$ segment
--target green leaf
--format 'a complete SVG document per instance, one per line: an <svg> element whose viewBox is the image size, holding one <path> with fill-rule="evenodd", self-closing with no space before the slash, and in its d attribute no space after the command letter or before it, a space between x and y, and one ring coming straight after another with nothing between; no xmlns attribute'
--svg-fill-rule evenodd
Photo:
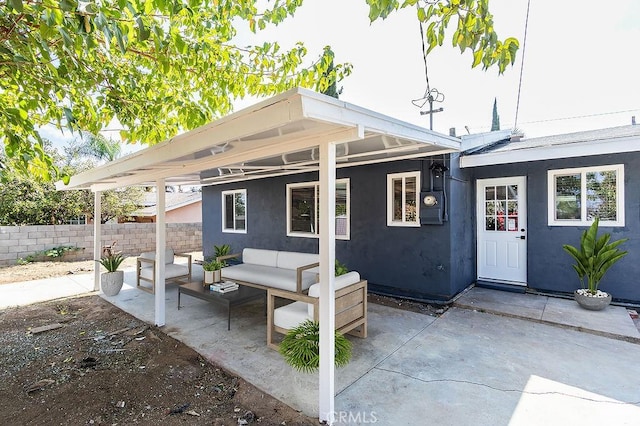
<svg viewBox="0 0 640 426"><path fill-rule="evenodd" d="M474 52L474 59L472 64L472 68L475 67L480 64L483 57L484 51L481 49L479 49Z"/></svg>
<svg viewBox="0 0 640 426"><path fill-rule="evenodd" d="M23 11L23 7L22 0L8 0L7 3L12 9L19 13L22 13Z"/></svg>
<svg viewBox="0 0 640 426"><path fill-rule="evenodd" d="M74 0L59 0L59 5L62 10L66 12L75 11L77 8L78 3Z"/></svg>
<svg viewBox="0 0 640 426"><path fill-rule="evenodd" d="M143 21L139 16L136 20L136 21L138 25L137 30L138 28L138 39L139 41L143 41L147 40L150 36L150 31L145 25Z"/></svg>

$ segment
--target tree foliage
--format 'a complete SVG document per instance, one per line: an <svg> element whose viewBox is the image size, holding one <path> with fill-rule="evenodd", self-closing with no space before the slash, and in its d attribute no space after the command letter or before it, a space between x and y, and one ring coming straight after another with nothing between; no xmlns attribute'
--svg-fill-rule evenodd
<svg viewBox="0 0 640 426"><path fill-rule="evenodd" d="M173 136L180 131L194 128L230 112L233 98L271 95L296 85L324 90L330 83L323 75L333 57L328 47L313 64L305 63L306 49L301 43L290 50L282 50L278 43L267 43L257 46L238 46L234 44L237 28L256 31L286 19L300 6L302 0L275 0L268 9L258 9L258 0L111 0L82 2L75 0L0 0L0 115L2 122L2 137L7 155L18 160L16 166L44 177L58 177L54 162L45 154L38 129L48 124L74 131L84 130L96 134L115 118L122 124L121 137L127 141L153 144ZM331 78L340 78L349 70L348 66L336 65Z"/></svg>
<svg viewBox="0 0 640 426"><path fill-rule="evenodd" d="M0 157L0 161L5 162L8 167L0 172L3 183L0 187L0 225L50 225L63 224L82 215L92 218L94 209L94 196L89 190L58 191L52 181L39 178L38 176L17 174L12 172L15 160ZM140 207L144 197L143 190L137 187L125 188L127 189L106 191L102 193L102 208L100 221L104 223L112 219L129 215ZM62 172L70 174L96 166L89 159L77 160L73 163L68 163L59 155L53 149L48 141L44 140L43 145L46 154Z"/></svg>
<svg viewBox="0 0 640 426"><path fill-rule="evenodd" d="M294 14L303 0L276 0L267 3L259 0L220 1L216 0L0 0L0 137L8 157L15 159L15 170L45 178L69 179L46 153L39 131L43 126L52 125L75 132L82 130L95 134L114 121L123 125L119 135L125 141L154 144L231 112L233 99L249 96L269 96L295 86L309 87L321 92L326 91L350 72L350 65L332 65L333 53L328 46L313 63L306 58L307 50L301 42L288 51L275 42L243 47L236 42L239 31L259 31L270 25L276 25ZM458 23L452 38L453 45L473 52L473 67L481 64L485 69L497 64L501 73L514 59L519 44L513 37L500 41L495 33L487 0L404 0L366 0L370 7L370 20L384 18L398 8L416 6L418 19L426 25L428 52L445 41L445 30L452 19Z"/></svg>
<svg viewBox="0 0 640 426"><path fill-rule="evenodd" d="M452 47L458 47L462 53L469 48L473 57L472 68L481 65L485 70L493 66L498 66L499 73L503 73L509 64L513 65L519 45L518 40L512 37L500 40L494 29L493 16L489 9L489 0L406 0L402 3L397 0L366 0L370 8L369 17L372 22L378 19L386 19L392 12L405 7L416 7L418 19L426 26L426 36L427 53L431 52L436 46L442 46L447 37L446 30L449 26L452 19L457 27L451 36Z"/></svg>

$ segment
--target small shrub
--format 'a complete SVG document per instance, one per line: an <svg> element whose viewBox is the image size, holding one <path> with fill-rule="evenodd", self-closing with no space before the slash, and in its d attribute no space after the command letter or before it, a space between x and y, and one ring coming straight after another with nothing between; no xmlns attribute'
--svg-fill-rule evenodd
<svg viewBox="0 0 640 426"><path fill-rule="evenodd" d="M283 339L280 345L279 350L287 363L299 371L309 373L316 371L319 367L319 322L308 320L302 323L288 332ZM351 358L352 346L348 339L338 332L335 332L335 363L336 367L341 367L347 365Z"/></svg>
<svg viewBox="0 0 640 426"><path fill-rule="evenodd" d="M39 258L47 257L50 258L55 259L63 257L67 252L72 251L78 251L83 249L75 246L60 246L36 252L23 258L20 258L15 262L19 265L24 265L35 262Z"/></svg>

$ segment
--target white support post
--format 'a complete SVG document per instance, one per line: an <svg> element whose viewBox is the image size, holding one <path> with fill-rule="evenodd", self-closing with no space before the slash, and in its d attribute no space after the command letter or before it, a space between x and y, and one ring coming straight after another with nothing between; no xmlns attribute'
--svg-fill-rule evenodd
<svg viewBox="0 0 640 426"><path fill-rule="evenodd" d="M156 257L155 286L155 325L160 326L165 325L165 261L166 257L165 253L166 245L165 203L166 196L165 189L165 179L158 179L156 182L157 207L156 222Z"/></svg>
<svg viewBox="0 0 640 426"><path fill-rule="evenodd" d="M102 237L101 232L101 191L96 191L94 194L94 215L93 222L94 228L94 291L100 290L100 261L102 254L101 250L102 246L101 241Z"/></svg>
<svg viewBox="0 0 640 426"><path fill-rule="evenodd" d="M332 143L322 143L319 147L320 154L319 171L320 202L319 223L319 256L320 284L319 307L320 338L319 345L320 354L319 377L319 421L330 425L334 423L335 369L335 274L335 196L336 174L336 145Z"/></svg>

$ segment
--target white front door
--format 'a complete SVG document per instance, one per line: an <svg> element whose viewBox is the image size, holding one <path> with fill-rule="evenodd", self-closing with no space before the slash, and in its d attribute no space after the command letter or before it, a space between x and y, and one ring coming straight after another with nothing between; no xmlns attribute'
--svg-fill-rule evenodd
<svg viewBox="0 0 640 426"><path fill-rule="evenodd" d="M526 201L526 176L505 178L487 179L477 180L477 279L481 280L510 283L520 285L526 285L527 280Z"/></svg>

